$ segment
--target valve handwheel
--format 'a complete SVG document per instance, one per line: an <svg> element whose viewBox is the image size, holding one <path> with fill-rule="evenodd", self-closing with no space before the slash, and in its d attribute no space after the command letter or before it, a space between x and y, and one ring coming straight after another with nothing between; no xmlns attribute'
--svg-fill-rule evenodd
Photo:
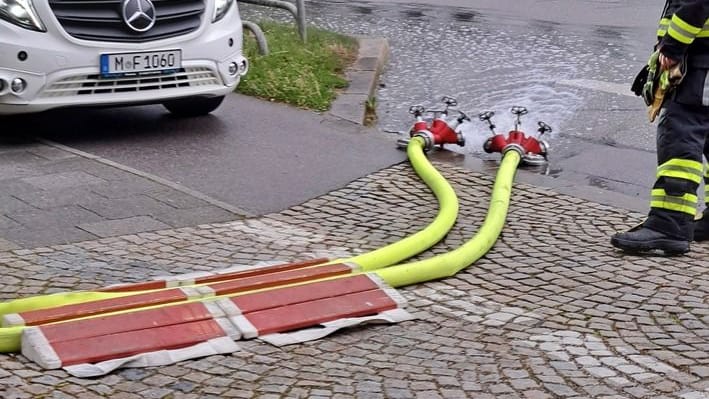
<svg viewBox="0 0 709 399"><path fill-rule="evenodd" d="M445 96L440 100L444 103L449 107L454 107L458 105L457 99L454 98L449 96Z"/></svg>
<svg viewBox="0 0 709 399"><path fill-rule="evenodd" d="M540 134L540 136L546 133L550 133L552 132L552 128L549 125L542 121L538 121L538 127L539 125L538 131Z"/></svg>
<svg viewBox="0 0 709 399"><path fill-rule="evenodd" d="M424 105L414 105L409 108L409 113L412 114L416 116L420 116L424 114L425 112L425 108L422 106Z"/></svg>
<svg viewBox="0 0 709 399"><path fill-rule="evenodd" d="M526 115L528 112L527 108L522 106L513 106L511 109L512 114L519 116Z"/></svg>

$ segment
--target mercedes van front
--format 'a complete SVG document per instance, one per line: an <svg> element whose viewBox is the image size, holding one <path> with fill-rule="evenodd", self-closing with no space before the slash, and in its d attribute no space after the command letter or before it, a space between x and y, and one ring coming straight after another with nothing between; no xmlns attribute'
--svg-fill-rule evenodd
<svg viewBox="0 0 709 399"><path fill-rule="evenodd" d="M0 114L32 113L60 107L115 106L161 103L174 114L189 116L206 114L217 108L226 94L232 92L248 69L248 63L242 53L243 28L236 0L0 0Z"/></svg>

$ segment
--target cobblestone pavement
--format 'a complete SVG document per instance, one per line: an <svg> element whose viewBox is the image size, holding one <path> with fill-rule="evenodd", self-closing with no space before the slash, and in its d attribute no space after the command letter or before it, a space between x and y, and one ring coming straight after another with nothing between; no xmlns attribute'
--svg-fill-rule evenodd
<svg viewBox="0 0 709 399"><path fill-rule="evenodd" d="M229 356L213 356L161 368L125 369L95 380L72 378L63 371L42 371L19 355L0 355L0 398L218 398L241 397L276 398L655 398L709 399L709 245L695 245L689 256L673 258L626 256L608 245L609 234L637 223L641 215L523 184L516 184L504 234L487 256L454 277L400 289L417 319L395 325L376 325L347 330L314 342L278 348L256 341L242 342L242 350ZM89 289L112 283L138 281L154 276L222 268L237 264L355 254L379 247L424 227L435 211L435 200L405 163L352 182L343 188L284 211L262 217L151 232L49 247L0 251L1 300L72 289ZM444 241L423 256L446 252L473 235L484 218L493 178L445 164L437 164L461 197L460 221Z"/></svg>

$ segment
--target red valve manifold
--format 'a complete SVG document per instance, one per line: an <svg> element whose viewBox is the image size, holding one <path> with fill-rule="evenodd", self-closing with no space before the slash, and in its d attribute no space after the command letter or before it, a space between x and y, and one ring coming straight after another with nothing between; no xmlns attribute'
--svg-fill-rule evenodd
<svg viewBox="0 0 709 399"><path fill-rule="evenodd" d="M526 136L523 132L514 130L516 131L510 131L506 138L502 134L498 134L488 139L484 145L484 150L488 153L498 152L503 153L510 149L517 149L522 151L522 155L528 154L541 155L546 155L546 145L545 145L537 139L531 136Z"/></svg>
<svg viewBox="0 0 709 399"><path fill-rule="evenodd" d="M450 122L446 121L442 116L434 119L430 126L428 124L425 120L420 119L415 122L410 132L410 136L423 136L431 148L433 145L456 144L461 146L465 146L465 140L462 134L455 131L455 126L452 126Z"/></svg>

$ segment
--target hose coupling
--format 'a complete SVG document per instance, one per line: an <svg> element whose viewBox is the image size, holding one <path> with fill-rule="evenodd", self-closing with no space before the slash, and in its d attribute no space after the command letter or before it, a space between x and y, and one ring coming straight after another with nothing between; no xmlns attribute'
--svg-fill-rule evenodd
<svg viewBox="0 0 709 399"><path fill-rule="evenodd" d="M407 148L411 140L410 138L401 138L396 141L397 148L398 148L402 149Z"/></svg>
<svg viewBox="0 0 709 399"><path fill-rule="evenodd" d="M503 148L501 152L503 155L510 151L515 151L519 153L520 157L523 157L525 154L525 150L522 146L522 145L515 143L510 143L503 147Z"/></svg>
<svg viewBox="0 0 709 399"><path fill-rule="evenodd" d="M500 134L491 137L484 143L483 148L487 153L499 152L503 154L511 150L517 151L522 156L530 156L546 158L549 148L548 144L544 140L539 140L531 136L527 136L522 132L514 130L506 137Z"/></svg>
<svg viewBox="0 0 709 399"><path fill-rule="evenodd" d="M424 151L427 152L433 149L435 144L435 140L434 136L431 132L427 131L420 131L415 133L412 137L419 137L423 139L424 141Z"/></svg>

